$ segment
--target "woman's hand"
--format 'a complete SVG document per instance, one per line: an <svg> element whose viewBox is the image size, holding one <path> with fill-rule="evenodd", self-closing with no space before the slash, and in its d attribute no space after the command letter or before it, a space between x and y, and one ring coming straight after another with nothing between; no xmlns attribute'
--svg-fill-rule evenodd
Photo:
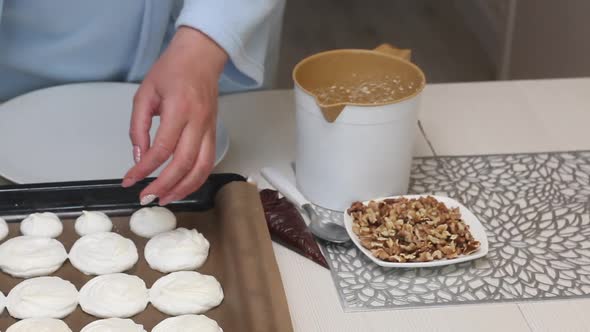
<svg viewBox="0 0 590 332"><path fill-rule="evenodd" d="M144 79L134 99L130 130L134 159L137 164L127 172L122 183L123 187L129 187L149 175L172 156L172 160L161 173L158 178L141 192L140 200L143 205L148 204L158 197L160 205L165 205L175 200L181 199L199 188L204 182L214 166L215 150L218 81L228 56L215 42L199 31L186 27L179 27L169 46ZM150 146L149 132L153 116L160 116L160 123L153 145Z"/></svg>

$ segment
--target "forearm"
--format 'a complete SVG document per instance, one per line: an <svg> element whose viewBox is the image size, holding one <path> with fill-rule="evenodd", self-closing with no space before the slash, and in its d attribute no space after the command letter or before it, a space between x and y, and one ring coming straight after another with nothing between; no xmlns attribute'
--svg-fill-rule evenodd
<svg viewBox="0 0 590 332"><path fill-rule="evenodd" d="M205 63L213 69L213 72L220 75L223 70L224 66L228 59L228 55L223 48L208 36L200 31L190 27L182 26L178 28L172 42L178 50L186 54L197 61Z"/></svg>
<svg viewBox="0 0 590 332"><path fill-rule="evenodd" d="M184 6L176 23L177 27L186 26L199 30L208 36L224 49L235 68L244 75L251 79L257 86L261 85L264 77L264 68L271 31L280 20L271 19L278 15L282 16L282 11L284 4L284 0L253 0L249 1L237 0L185 0Z"/></svg>

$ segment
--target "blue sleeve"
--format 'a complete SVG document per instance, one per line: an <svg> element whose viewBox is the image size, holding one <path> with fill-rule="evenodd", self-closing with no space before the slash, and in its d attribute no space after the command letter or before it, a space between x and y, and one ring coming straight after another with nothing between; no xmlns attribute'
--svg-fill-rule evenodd
<svg viewBox="0 0 590 332"><path fill-rule="evenodd" d="M226 65L220 81L220 90L225 93L229 92L260 88L266 85L269 75L266 71L268 64L273 62L269 55L278 55L278 40L277 36L280 32L285 0L185 0L184 5L176 22L176 27L187 26L197 29L206 34L221 46L228 53L230 60Z"/></svg>

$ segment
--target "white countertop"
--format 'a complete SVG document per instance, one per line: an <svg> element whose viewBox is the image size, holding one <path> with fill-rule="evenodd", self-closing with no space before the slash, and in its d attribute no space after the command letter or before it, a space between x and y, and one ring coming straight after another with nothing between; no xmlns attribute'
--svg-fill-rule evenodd
<svg viewBox="0 0 590 332"><path fill-rule="evenodd" d="M420 112L420 119L436 153L440 155L458 155L577 150L590 150L590 78L575 79L445 84L431 84L425 89ZM590 331L590 299L497 304L484 304L352 313L343 312L329 271L275 243L275 250L290 308L294 327L296 332L331 331L346 332L401 331ZM274 166L286 173L291 172L290 162L294 160L295 124L293 98L291 90L249 93L223 97L220 101L221 116L230 134L231 146L226 158L217 168L216 172L234 172L246 175L256 175L259 169L265 166ZM416 156L431 156L432 152L421 134L417 131L417 143L415 151Z"/></svg>
<svg viewBox="0 0 590 332"><path fill-rule="evenodd" d="M575 79L444 84L431 84L425 89L420 112L420 119L436 153L440 155L458 155L577 150L590 150L590 132L587 127L590 122L590 78ZM295 331L305 332L316 331L455 331L590 331L590 299L497 304L483 304L354 313L343 312L329 271L282 247L274 244L275 253L280 269L292 316ZM274 166L285 172L290 172L290 162L294 160L295 124L293 98L291 90L249 93L224 97L220 102L221 116L230 133L231 145L228 155L215 171L236 172L245 175L255 175L262 166ZM423 136L417 131L418 139L415 154L419 156L433 155Z"/></svg>

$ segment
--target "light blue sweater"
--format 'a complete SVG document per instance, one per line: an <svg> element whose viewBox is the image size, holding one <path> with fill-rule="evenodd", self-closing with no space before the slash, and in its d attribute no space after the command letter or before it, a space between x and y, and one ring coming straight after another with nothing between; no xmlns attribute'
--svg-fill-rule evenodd
<svg viewBox="0 0 590 332"><path fill-rule="evenodd" d="M140 81L151 67L171 39L176 27L184 25L199 29L223 47L230 57L219 83L220 93L227 93L258 88L269 84L278 58L278 46L285 0L67 0L0 0L0 100L5 100L32 90L59 84L92 81Z"/></svg>

